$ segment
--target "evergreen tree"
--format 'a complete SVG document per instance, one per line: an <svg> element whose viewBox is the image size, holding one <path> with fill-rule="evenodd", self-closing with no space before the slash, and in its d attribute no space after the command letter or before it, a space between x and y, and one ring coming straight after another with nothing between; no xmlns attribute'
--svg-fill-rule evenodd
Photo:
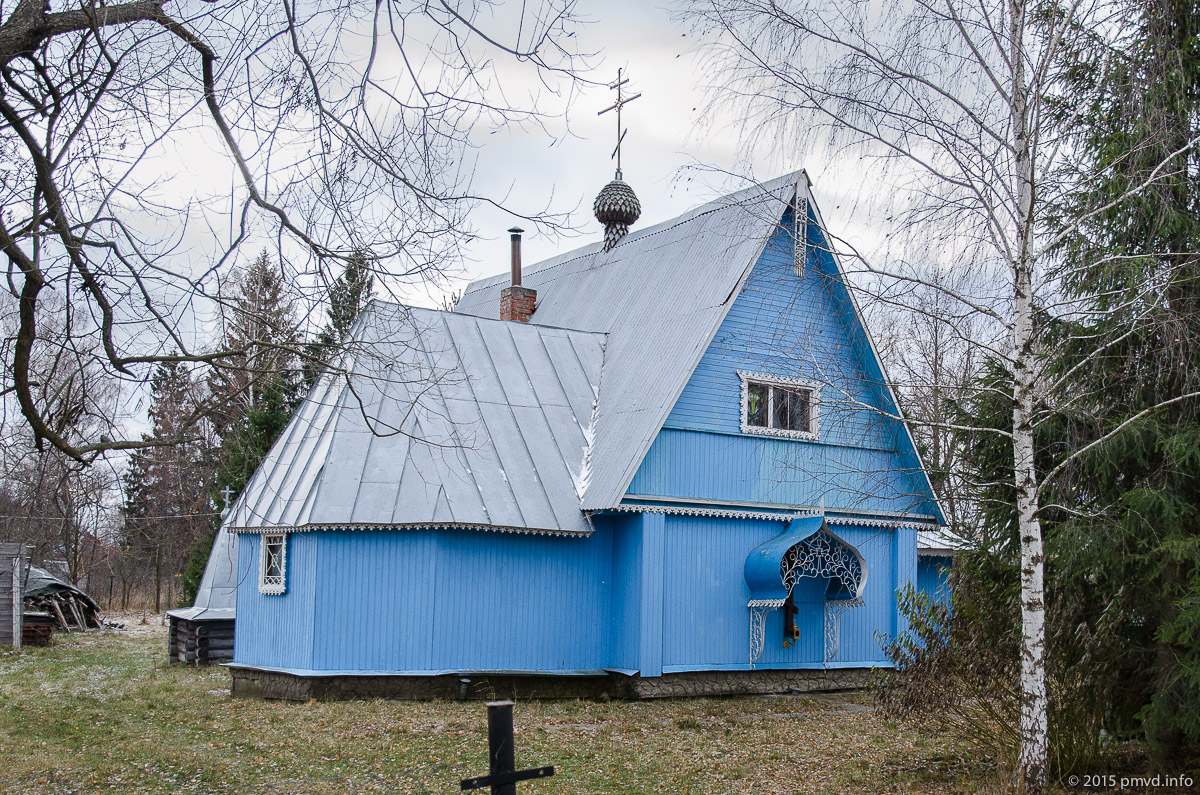
<svg viewBox="0 0 1200 795"><path fill-rule="evenodd" d="M185 434L186 429L194 427L198 406L197 385L185 366L177 361L157 364L151 379L150 434L143 435L143 440L152 444L133 452L125 478L125 546L153 575L156 611L163 608L163 584L181 571L195 540L204 535L208 526L210 473L207 445L204 439ZM175 440L170 443L153 444L161 440Z"/></svg>
<svg viewBox="0 0 1200 795"><path fill-rule="evenodd" d="M1128 34L1116 43L1096 37L1094 49L1078 52L1062 71L1069 84L1062 119L1074 128L1083 166L1071 177L1080 185L1055 232L1066 232L1059 269L1063 300L1076 302L1076 316L1051 323L1046 366L1058 381L1058 394L1047 394L1037 435L1037 470L1049 472L1069 460L1042 496L1039 514L1045 528L1051 625L1070 630L1047 637L1051 672L1082 666L1105 700L1095 706L1110 734L1146 737L1161 762L1173 764L1200 751L1200 425L1200 256L1200 157L1193 144L1200 136L1200 5L1183 0L1140 0L1128 4ZM984 485L977 492L982 531L977 549L959 558L974 603L955 607L974 620L994 624L993 646L1011 629L1016 603L1016 521L1012 509L1011 444L1001 436L976 434L967 450L971 481ZM960 423L1001 429L1010 410L1002 397L1012 376L993 361L979 381L975 399L961 409ZM1083 707L1061 702L1084 697L1060 687L1059 703L1051 707L1051 735L1065 733L1055 723ZM1079 98L1086 99L1087 114L1078 116ZM1086 653L1075 641L1090 638Z"/></svg>
<svg viewBox="0 0 1200 795"><path fill-rule="evenodd" d="M306 345L303 367L306 388L311 389L334 357L347 337L354 322L370 301L373 287L373 274L364 253L358 252L348 260L343 274L336 279L330 290L330 303L326 310L327 322L314 340Z"/></svg>
<svg viewBox="0 0 1200 795"><path fill-rule="evenodd" d="M264 251L234 282L236 293L221 345L224 350L242 351L209 378L208 387L218 407L213 420L218 443L209 463L213 473L209 481L211 503L225 508L223 492L229 487L236 498L289 421L299 403L302 384L296 352L300 347L293 300L286 282ZM183 574L183 604L193 604L220 522L218 517L192 546Z"/></svg>
<svg viewBox="0 0 1200 795"><path fill-rule="evenodd" d="M1056 390L1041 395L1035 441L1036 471L1056 474L1040 495L1038 514L1046 539L1047 646L1051 763L1058 774L1094 772L1102 748L1099 727L1118 737L1144 737L1166 769L1177 770L1200 752L1200 398L1200 175L1200 25L1200 5L1186 0L1135 0L1124 7L1125 27L1097 33L1060 66L1064 82L1060 120L1072 130L1081 162L1066 178L1078 186L1051 232L1064 235L1058 265L1061 290L1054 300L1079 310L1041 318L1048 331L1044 365ZM1001 433L970 433L964 452L980 521L975 546L957 557L952 639L973 647L937 651L948 659L924 660L919 649L910 656L919 664L898 677L905 697L949 680L955 663L1002 654L1001 666L1016 667L1019 537L1012 479L1013 444ZM973 397L958 408L957 425L1004 430L1010 426L1012 372L993 359L976 381ZM1016 709L1004 692L973 694L1001 714Z"/></svg>
<svg viewBox="0 0 1200 795"><path fill-rule="evenodd" d="M219 408L214 418L217 434L223 438L231 433L234 426L266 399L267 393L280 392L291 409L299 400L299 375L297 366L298 332L294 309L295 300L281 272L273 267L267 252L263 251L251 265L238 273L232 284L235 296L228 312L220 348L237 352L209 377L209 388Z"/></svg>
<svg viewBox="0 0 1200 795"><path fill-rule="evenodd" d="M1082 55L1069 69L1076 90L1091 99L1077 140L1088 161L1073 213L1086 219L1064 246L1062 274L1067 296L1081 302L1081 321L1064 331L1055 363L1075 404L1066 430L1075 445L1085 445L1131 421L1126 430L1097 446L1075 468L1065 504L1078 513L1059 527L1061 586L1078 594L1093 615L1120 615L1120 675L1112 716L1116 727L1143 731L1164 760L1177 760L1186 748L1200 749L1200 477L1200 399L1183 397L1200 393L1200 154L1192 143L1200 139L1200 6L1192 0L1138 0L1128 3L1129 33L1114 50ZM1092 349L1102 340L1104 356L1087 358L1081 339ZM1147 181L1151 186L1129 201L1121 197Z"/></svg>

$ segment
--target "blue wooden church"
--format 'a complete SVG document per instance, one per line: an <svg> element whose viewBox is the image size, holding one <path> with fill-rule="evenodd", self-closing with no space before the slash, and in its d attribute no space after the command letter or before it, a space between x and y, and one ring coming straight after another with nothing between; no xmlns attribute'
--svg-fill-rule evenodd
<svg viewBox="0 0 1200 795"><path fill-rule="evenodd" d="M814 689L858 684L867 668L886 665L877 636L905 631L895 592L909 584L937 589L948 550L936 541L943 520L917 452L830 245L806 175L798 172L720 199L664 223L629 233L639 209L632 191L618 179L595 202L606 240L522 269L514 229L512 273L472 283L452 313L377 303L359 320L346 376L319 383L234 506L218 543L227 590L236 589L236 635L232 668L234 694L275 698L607 695L637 697Z"/></svg>

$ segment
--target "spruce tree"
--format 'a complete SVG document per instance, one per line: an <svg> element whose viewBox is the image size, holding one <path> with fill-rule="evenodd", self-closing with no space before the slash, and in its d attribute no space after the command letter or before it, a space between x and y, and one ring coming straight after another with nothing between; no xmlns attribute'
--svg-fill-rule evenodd
<svg viewBox="0 0 1200 795"><path fill-rule="evenodd" d="M346 339L354 322L370 302L374 278L365 254L357 251L347 262L344 272L334 282L330 289L326 323L315 339L306 345L303 367L305 386L310 389L337 354L342 344Z"/></svg>
<svg viewBox="0 0 1200 795"><path fill-rule="evenodd" d="M1078 594L1094 615L1120 615L1119 680L1112 709L1113 728L1141 730L1164 761L1200 747L1200 474L1200 399L1182 397L1200 391L1200 155L1194 144L1200 137L1200 6L1190 0L1139 0L1127 4L1128 34L1112 48L1083 54L1067 68L1075 91L1090 99L1076 140L1087 160L1071 215L1085 218L1064 246L1061 272L1066 297L1080 302L1079 321L1066 327L1054 364L1075 407L1065 418L1072 444L1082 446L1109 433L1147 409L1164 404L1092 450L1070 476L1071 488L1059 491L1075 514L1061 523L1058 545L1061 586ZM1101 342L1104 356L1089 356ZM1134 199L1123 198L1147 182Z"/></svg>
<svg viewBox="0 0 1200 795"><path fill-rule="evenodd" d="M285 278L264 251L233 283L231 306L220 347L225 350L242 351L209 377L208 386L217 409L212 418L218 442L209 463L213 471L209 496L212 504L224 509L224 490L229 487L236 499L285 427L300 402L302 384L297 353L301 346L293 307L295 302ZM193 603L220 523L219 515L191 549L183 574L184 604Z"/></svg>
<svg viewBox="0 0 1200 795"><path fill-rule="evenodd" d="M1200 155L1193 144L1200 136L1200 6L1183 0L1140 0L1126 5L1128 24L1121 39L1094 38L1095 47L1077 52L1061 68L1066 85L1061 120L1072 127L1081 160L1069 178L1079 185L1054 232L1066 233L1059 260L1060 302L1071 302L1077 311L1052 323L1046 363L1058 392L1046 396L1036 445L1039 471L1050 472L1074 452L1096 444L1064 468L1042 496L1040 514L1046 534L1051 623L1071 630L1049 640L1050 668L1062 670L1081 632L1094 644L1074 662L1087 667L1092 681L1104 679L1107 703L1097 706L1111 735L1146 738L1161 762L1173 764L1200 748L1200 424L1200 383ZM1012 447L1003 438L977 434L967 450L971 481L985 485L976 493L983 531L978 548L960 558L964 576L974 578L972 593L993 601L963 606L963 612L995 623L997 637L1006 632L1017 594L1001 583L1014 578L1016 530L1005 473L1011 465ZM1001 397L1011 376L993 361L979 381L975 399L961 409L960 423L999 428L1009 408ZM1083 697L1063 689L1050 717L1073 708L1061 700Z"/></svg>
<svg viewBox="0 0 1200 795"><path fill-rule="evenodd" d="M190 550L198 538L204 536L208 525L210 473L207 444L203 438L185 432L194 427L198 406L197 385L185 365L176 361L157 364L151 379L151 402L149 415L153 431L142 438L149 445L139 449L132 455L125 479L125 543L130 552L151 572L155 590L155 610L163 610L163 586L168 579L181 572Z"/></svg>

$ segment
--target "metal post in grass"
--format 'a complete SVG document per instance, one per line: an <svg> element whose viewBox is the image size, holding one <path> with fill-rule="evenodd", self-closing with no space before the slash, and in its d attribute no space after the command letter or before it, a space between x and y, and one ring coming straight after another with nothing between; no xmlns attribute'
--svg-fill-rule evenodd
<svg viewBox="0 0 1200 795"><path fill-rule="evenodd" d="M515 770L515 754L513 724L513 701L488 702L489 775L461 780L461 791L480 789L490 787L493 795L516 795L516 782L526 780L554 776L554 766L549 766L519 771Z"/></svg>

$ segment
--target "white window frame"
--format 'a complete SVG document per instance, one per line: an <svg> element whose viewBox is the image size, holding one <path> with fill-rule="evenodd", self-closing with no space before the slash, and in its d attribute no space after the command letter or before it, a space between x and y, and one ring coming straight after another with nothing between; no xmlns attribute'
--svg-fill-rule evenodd
<svg viewBox="0 0 1200 795"><path fill-rule="evenodd" d="M741 382L740 428L742 433L813 441L819 439L819 428L820 384L806 380L738 370L738 374ZM809 392L809 431L802 431L758 426L749 424L749 405L748 388L751 383L795 389L802 389ZM768 423L773 416L773 406L769 403L767 407Z"/></svg>
<svg viewBox="0 0 1200 795"><path fill-rule="evenodd" d="M288 533L264 533L260 537L259 574L258 589L261 594L268 595L278 595L286 593L286 584L288 537ZM268 561L268 544L277 540L280 544L279 577L269 577L267 575Z"/></svg>

